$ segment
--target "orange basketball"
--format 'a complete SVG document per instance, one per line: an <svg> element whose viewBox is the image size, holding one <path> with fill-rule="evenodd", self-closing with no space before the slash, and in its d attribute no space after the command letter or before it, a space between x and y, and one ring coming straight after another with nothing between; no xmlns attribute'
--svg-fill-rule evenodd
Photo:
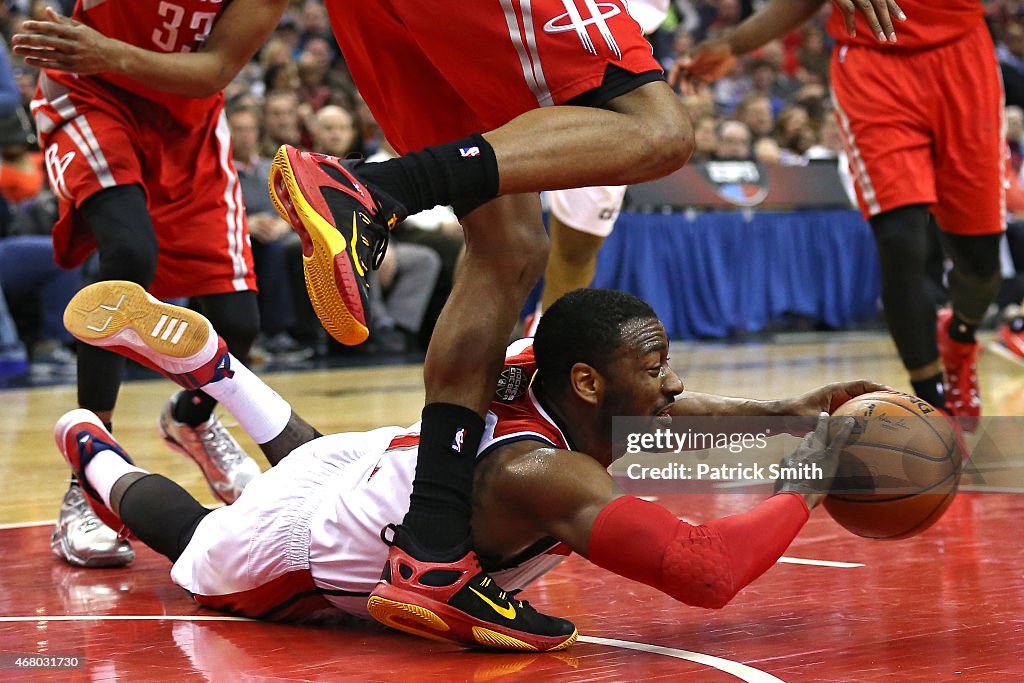
<svg viewBox="0 0 1024 683"><path fill-rule="evenodd" d="M960 445L951 422L935 408L920 398L896 392L874 392L851 399L834 412L835 417L854 416L858 422L841 454L835 480L823 505L835 521L857 536L876 539L902 539L921 533L937 521L953 501L959 481L962 462Z"/></svg>

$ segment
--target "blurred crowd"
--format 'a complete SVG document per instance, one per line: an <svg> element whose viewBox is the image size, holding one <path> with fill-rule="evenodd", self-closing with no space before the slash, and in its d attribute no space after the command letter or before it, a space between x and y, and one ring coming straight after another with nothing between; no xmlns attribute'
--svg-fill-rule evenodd
<svg viewBox="0 0 1024 683"><path fill-rule="evenodd" d="M357 154L372 158L393 154L352 82L332 36L323 0L294 0L268 42L225 91L227 119L233 136L235 162L243 185L255 255L263 320L257 360L301 361L326 353L354 353L331 347L311 311L303 289L298 240L270 207L265 188L270 159L281 143L341 156ZM829 96L830 39L823 27L831 4L825 3L819 18L740 61L731 74L714 84L687 87L681 95L695 122L696 160L754 160L767 164L804 164L827 158L845 168L841 137ZM60 271L49 257L49 231L56 209L28 113L37 75L4 47L0 55L0 284L28 359L40 372L65 370L72 362L67 336L55 312L89 275L89 263L79 271ZM368 345L356 353L394 353L424 348L450 285L462 247L461 230L450 211L438 210L408 220L395 235L371 301L376 322ZM1024 187L1020 176L1024 146L1024 0L984 1L1006 83L1011 215L1024 221ZM701 41L722 35L759 8L759 0L673 0L668 20L650 38L656 57L667 70ZM26 18L41 18L47 6L69 15L73 0L7 0L0 4L0 31L7 42ZM5 310L0 296L0 350L15 346L4 326ZM1024 274L1024 239L1010 248Z"/></svg>

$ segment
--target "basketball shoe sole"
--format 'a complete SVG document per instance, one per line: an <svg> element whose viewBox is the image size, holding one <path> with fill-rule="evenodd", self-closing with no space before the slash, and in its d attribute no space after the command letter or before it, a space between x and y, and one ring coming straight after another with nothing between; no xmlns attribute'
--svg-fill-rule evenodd
<svg viewBox="0 0 1024 683"><path fill-rule="evenodd" d="M84 343L113 350L164 374L186 389L195 389L231 374L226 346L205 317L194 311L157 300L136 283L125 281L104 281L87 286L76 294L65 309L63 324L72 335Z"/></svg>
<svg viewBox="0 0 1024 683"><path fill-rule="evenodd" d="M305 281L310 300L323 326L333 338L345 345L358 345L369 337L369 315L366 292L369 269L357 250L372 247L361 231L376 225L372 217L380 211L366 187L335 159L321 156L312 156L287 145L280 148L274 158L268 180L270 198L278 214L292 226L302 242ZM332 187L347 196L345 211L350 213L350 224L336 226L326 217L332 215L320 187ZM319 167L317 163L328 163L344 176L350 187L343 187ZM398 220L393 216L388 222L387 230Z"/></svg>

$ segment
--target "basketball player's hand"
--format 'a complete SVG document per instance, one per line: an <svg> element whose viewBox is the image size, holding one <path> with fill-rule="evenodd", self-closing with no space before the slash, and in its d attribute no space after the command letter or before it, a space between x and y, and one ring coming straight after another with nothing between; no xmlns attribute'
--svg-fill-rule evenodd
<svg viewBox="0 0 1024 683"><path fill-rule="evenodd" d="M897 43L896 35L892 21L893 16L899 21L906 21L906 15L894 0L833 0L834 7L842 13L847 33L852 37L856 36L855 24L857 11L863 14L874 37L880 42Z"/></svg>
<svg viewBox="0 0 1024 683"><path fill-rule="evenodd" d="M892 387L867 380L854 380L850 382L834 382L811 390L806 393L786 401L780 414L804 419L786 421L786 431L797 435L806 434L812 427L811 419L823 413L834 413L841 405L855 396L873 391L893 391Z"/></svg>
<svg viewBox="0 0 1024 683"><path fill-rule="evenodd" d="M115 71L124 45L121 41L109 38L88 26L57 13L51 8L46 8L48 21L27 21L22 24L22 32L12 36L13 52L24 58L25 63L33 67L85 74Z"/></svg>
<svg viewBox="0 0 1024 683"><path fill-rule="evenodd" d="M829 440L829 429L830 415L824 411L819 415L814 431L808 433L795 451L781 460L779 464L779 477L775 483L775 493L790 492L797 493L803 496L808 508L812 509L820 503L828 493L837 469L839 454L846 443L855 424L855 419L851 417L844 418L839 428Z"/></svg>
<svg viewBox="0 0 1024 683"><path fill-rule="evenodd" d="M715 39L702 43L690 54L682 57L671 67L668 79L670 85L680 89L686 89L688 82L695 81L709 83L717 80L727 75L736 65L737 59L728 41L723 39Z"/></svg>

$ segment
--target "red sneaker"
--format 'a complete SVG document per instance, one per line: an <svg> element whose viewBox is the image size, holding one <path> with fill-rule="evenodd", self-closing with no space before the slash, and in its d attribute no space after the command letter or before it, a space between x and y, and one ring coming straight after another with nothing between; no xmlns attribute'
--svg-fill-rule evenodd
<svg viewBox="0 0 1024 683"><path fill-rule="evenodd" d="M71 300L65 310L63 320L65 326L71 334L84 343L113 350L165 375L186 389L195 389L232 375L227 347L204 316L192 310L159 301L151 296L138 284L127 281L102 281L83 288Z"/></svg>
<svg viewBox="0 0 1024 683"><path fill-rule="evenodd" d="M361 344L368 337L370 325L367 296L369 271L378 268L385 254L390 230L404 217L404 208L384 193L370 190L353 172L362 162L302 151L285 144L276 153L269 176L269 194L275 208L284 220L289 222L302 241L305 279L310 300L323 326L336 340L347 345Z"/></svg>
<svg viewBox="0 0 1024 683"><path fill-rule="evenodd" d="M475 553L471 551L456 562L440 563L418 561L391 542L388 559L382 578L372 592L367 605L370 613L375 619L390 627L423 637L473 647L540 652L562 650L573 644L579 635L571 622L539 613L527 602L513 599L496 585L492 578L482 571ZM396 534L401 533L397 527L389 526Z"/></svg>
<svg viewBox="0 0 1024 683"><path fill-rule="evenodd" d="M57 422L54 429L54 437L58 448L76 476L82 491L91 508L103 523L118 533L119 538L128 538L130 534L121 519L105 505L100 496L88 481L85 475L85 468L97 453L107 450L112 451L130 464L134 464L131 458L127 455L93 412L83 409L75 409L62 416Z"/></svg>
<svg viewBox="0 0 1024 683"><path fill-rule="evenodd" d="M976 430L981 411L981 400L977 375L977 352L980 345L960 343L951 338L948 331L953 314L952 309L942 309L937 315L937 338L939 351L944 370L944 380L947 405L952 415L958 418L964 431L971 432Z"/></svg>
<svg viewBox="0 0 1024 683"><path fill-rule="evenodd" d="M1005 322L1000 326L998 343L1017 361L1024 361L1024 316L1017 316Z"/></svg>

